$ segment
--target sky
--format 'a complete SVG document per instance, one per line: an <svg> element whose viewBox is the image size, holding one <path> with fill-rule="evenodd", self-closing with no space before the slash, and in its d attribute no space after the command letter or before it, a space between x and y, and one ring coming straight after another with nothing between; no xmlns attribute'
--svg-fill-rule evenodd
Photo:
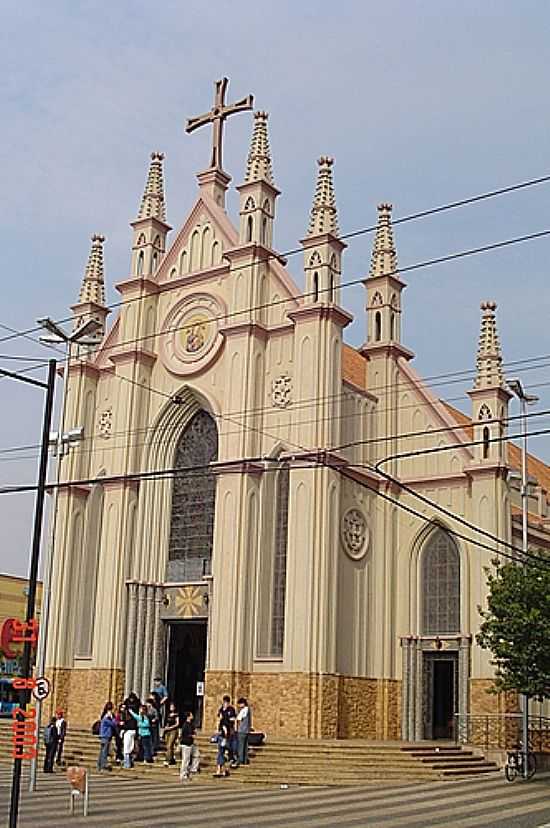
<svg viewBox="0 0 550 828"><path fill-rule="evenodd" d="M129 222L136 217L151 150L164 151L168 221L177 231L196 197L195 173L208 166L210 130L185 135L185 120L211 108L214 80L229 76L229 101L253 92L256 107L268 111L275 180L282 193L277 208L274 245L280 252L294 248L305 231L314 188L317 156L333 155L340 228L345 233L374 224L378 202L392 201L396 217L550 173L550 140L547 85L550 57L550 6L544 2L417 0L342 0L338 3L165 0L157 4L125 0L25 2L4 7L0 38L4 66L0 78L0 164L3 193L0 205L3 287L0 324L21 330L31 328L39 317L65 318L76 300L93 232L104 233L108 300L118 299L112 285L128 276L131 238ZM402 342L416 353L415 366L425 378L474 368L482 299L498 302L498 325L505 363L550 354L548 269L550 242L548 238L410 273L404 299ZM550 183L401 226L394 231L401 266L550 228ZM1 379L0 485L35 482L37 470L36 449L10 454L5 449L38 444L44 398L38 389ZM28 570L34 496L0 494L0 572L26 575ZM250 113L230 118L225 128L224 165L237 185L243 178L252 122ZM367 274L372 235L352 239L344 255L344 281ZM346 340L357 346L365 339L364 295L362 286L345 289L341 303L356 316ZM5 357L53 355L46 348L24 338L0 342L0 367L11 369L28 365ZM547 368L510 368L540 400L540 408L550 408ZM467 381L436 387L437 392L468 412ZM550 440L545 436L532 439L531 448L550 461ZM303 284L300 256L289 259L289 267L299 285ZM227 198L230 215L236 218L236 191ZM544 428L549 419L540 418L533 427ZM0 327L0 341L10 333Z"/></svg>

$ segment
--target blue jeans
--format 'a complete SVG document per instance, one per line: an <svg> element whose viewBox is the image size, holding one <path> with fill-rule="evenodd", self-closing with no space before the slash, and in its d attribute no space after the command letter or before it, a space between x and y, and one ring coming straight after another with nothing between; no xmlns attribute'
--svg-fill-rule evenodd
<svg viewBox="0 0 550 828"><path fill-rule="evenodd" d="M149 763L153 762L153 752L152 735L144 736L146 735L140 737L145 761Z"/></svg>
<svg viewBox="0 0 550 828"><path fill-rule="evenodd" d="M106 769L108 762L109 749L111 738L106 739L101 738L101 744L100 751L97 764L98 770Z"/></svg>
<svg viewBox="0 0 550 828"><path fill-rule="evenodd" d="M222 740L223 739L219 738L218 743L218 750L216 762L217 766L222 767L225 763L225 758L226 744L222 744ZM226 741L224 738L223 742L225 743Z"/></svg>

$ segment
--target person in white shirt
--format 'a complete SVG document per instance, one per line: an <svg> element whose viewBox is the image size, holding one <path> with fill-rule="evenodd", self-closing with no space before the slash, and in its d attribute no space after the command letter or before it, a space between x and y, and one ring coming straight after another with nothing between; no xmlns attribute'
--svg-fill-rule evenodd
<svg viewBox="0 0 550 828"><path fill-rule="evenodd" d="M56 763L58 766L62 764L62 756L65 738L67 730L67 723L64 717L64 714L62 710L57 710L55 725L57 730L58 736L56 756Z"/></svg>
<svg viewBox="0 0 550 828"><path fill-rule="evenodd" d="M251 711L247 701L243 696L237 700L238 711L236 719L238 746L237 750L238 756L236 767L241 764L249 764L248 751L248 745L249 735L251 728Z"/></svg>

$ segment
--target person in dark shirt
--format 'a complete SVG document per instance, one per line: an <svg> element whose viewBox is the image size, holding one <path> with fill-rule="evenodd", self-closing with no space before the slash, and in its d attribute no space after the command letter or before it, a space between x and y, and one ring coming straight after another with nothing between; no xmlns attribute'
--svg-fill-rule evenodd
<svg viewBox="0 0 550 828"><path fill-rule="evenodd" d="M127 710L131 710L136 713L140 713L139 712L141 706L141 702L135 692L131 692L128 696L124 701L124 704Z"/></svg>
<svg viewBox="0 0 550 828"><path fill-rule="evenodd" d="M227 750L229 759L232 765L237 761L237 738L235 730L236 712L235 708L231 704L231 700L229 695L224 695L222 699L222 705L218 711L218 719L219 725L224 725L227 736Z"/></svg>
<svg viewBox="0 0 550 828"><path fill-rule="evenodd" d="M164 738L166 749L166 759L164 763L166 765L175 765L176 761L174 756L174 752L178 735L178 730L180 726L179 716L176 707L174 703L170 703L166 721L166 725L164 729Z"/></svg>
<svg viewBox="0 0 550 828"><path fill-rule="evenodd" d="M185 719L181 731L180 739L182 754L182 758L180 776L180 780L184 781L189 779L189 774L194 774L199 772L199 766L200 756L198 748L194 741L195 729L192 712L185 713Z"/></svg>
<svg viewBox="0 0 550 828"><path fill-rule="evenodd" d="M56 725L56 718L52 717L49 722L44 731L45 757L44 762L44 773L53 773L53 767L59 740L58 731Z"/></svg>

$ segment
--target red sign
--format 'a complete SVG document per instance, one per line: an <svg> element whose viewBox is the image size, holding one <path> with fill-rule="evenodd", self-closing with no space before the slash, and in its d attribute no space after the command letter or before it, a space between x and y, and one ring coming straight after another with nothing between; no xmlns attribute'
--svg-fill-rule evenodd
<svg viewBox="0 0 550 828"><path fill-rule="evenodd" d="M8 659L13 659L17 657L17 653L10 648L12 644L29 642L31 645L35 646L38 640L38 622L34 619L28 622L23 622L14 618L7 618L3 624L0 633L0 649Z"/></svg>
<svg viewBox="0 0 550 828"><path fill-rule="evenodd" d="M8 659L15 659L18 654L11 649L10 645L14 640L13 636L14 634L14 625L17 624L17 619L11 618L7 618L3 624L0 633L0 649Z"/></svg>
<svg viewBox="0 0 550 828"><path fill-rule="evenodd" d="M37 756L36 719L36 709L23 710L19 707L12 710L13 722L12 729L13 733L12 738L13 747L12 752L12 757L16 759L31 759Z"/></svg>

